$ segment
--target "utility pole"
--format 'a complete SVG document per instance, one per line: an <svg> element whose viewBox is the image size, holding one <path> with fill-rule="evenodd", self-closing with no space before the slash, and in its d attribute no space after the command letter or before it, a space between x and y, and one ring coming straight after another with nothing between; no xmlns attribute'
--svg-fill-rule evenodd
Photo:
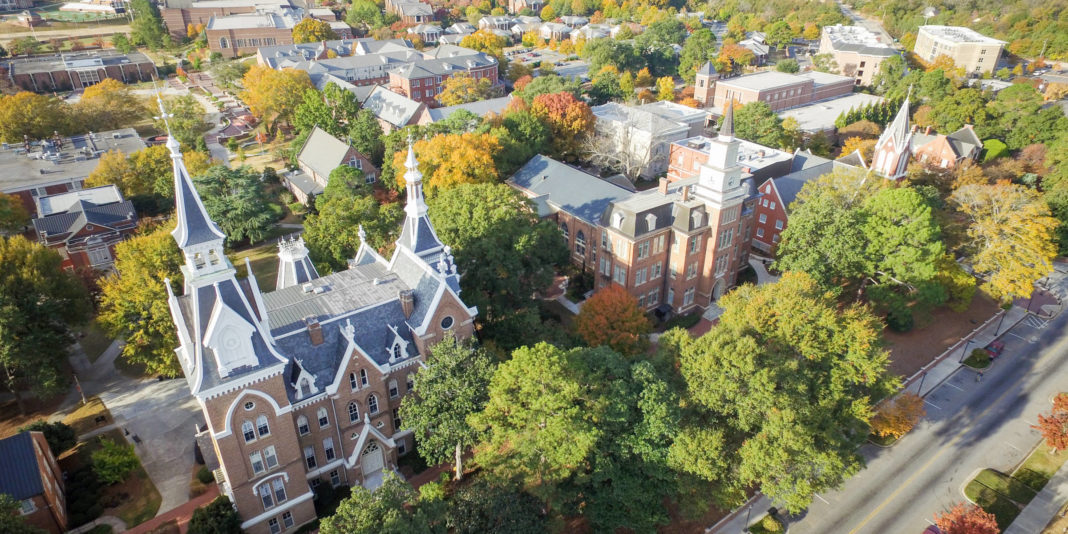
<svg viewBox="0 0 1068 534"><path fill-rule="evenodd" d="M80 395L81 399L83 405L87 404L85 396L77 376L76 373L72 373L75 383L76 388Z"/></svg>

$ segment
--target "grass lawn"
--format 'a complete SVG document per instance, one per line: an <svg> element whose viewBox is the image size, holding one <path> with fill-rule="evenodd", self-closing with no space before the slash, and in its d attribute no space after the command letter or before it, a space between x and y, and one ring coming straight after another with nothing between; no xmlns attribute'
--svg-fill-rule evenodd
<svg viewBox="0 0 1068 534"><path fill-rule="evenodd" d="M16 402L12 400L7 402L0 403L0 439L15 435L18 429L38 420L46 420L58 407L64 399L65 395L58 395L54 398L42 400L23 394L23 400L27 414L20 414Z"/></svg>
<svg viewBox="0 0 1068 534"><path fill-rule="evenodd" d="M97 500L104 505L114 503L114 505L103 509L103 514L117 516L131 527L155 517L161 503L162 498L142 466L138 463L138 467L131 472L124 481L110 486L103 486ZM109 439L121 444L128 443L121 430L113 429L87 441L80 443L71 451L63 455L61 463L64 470L71 471L90 464L92 452L99 448L101 439Z"/></svg>
<svg viewBox="0 0 1068 534"><path fill-rule="evenodd" d="M1049 480L1068 459L1068 452L1051 453L1044 443L1040 443L1036 448L1013 474L1014 478L1036 491L1040 491Z"/></svg>
<svg viewBox="0 0 1068 534"><path fill-rule="evenodd" d="M247 276L245 264L245 257L249 258L255 276L261 291L273 291L275 287L278 267L278 260L277 256L278 248L276 244L272 242L261 246L231 253L230 257L231 261L237 269L239 277Z"/></svg>
<svg viewBox="0 0 1068 534"><path fill-rule="evenodd" d="M90 362L95 362L111 344L113 341L103 330L94 319L87 324L76 329L75 331L78 338L78 342L86 354Z"/></svg>
<svg viewBox="0 0 1068 534"><path fill-rule="evenodd" d="M999 527L1003 530L1008 527L1020 512L1022 508L1034 497L1035 492L1024 484L1006 475L990 469L986 469L981 472L965 486L965 495L982 508L995 516Z"/></svg>
<svg viewBox="0 0 1068 534"><path fill-rule="evenodd" d="M1034 498L1036 491L1019 481L1010 476L991 469L985 469L976 476L974 480L1024 506Z"/></svg>
<svg viewBox="0 0 1068 534"><path fill-rule="evenodd" d="M114 422L110 412L98 397L89 397L85 405L81 406L76 410L64 418L63 422L72 427L78 436ZM104 417L105 421L99 423L95 422L97 417Z"/></svg>
<svg viewBox="0 0 1068 534"><path fill-rule="evenodd" d="M963 364L974 369L984 369L990 366L991 360L989 357L989 353L980 348L978 349L974 349L970 355L963 360Z"/></svg>

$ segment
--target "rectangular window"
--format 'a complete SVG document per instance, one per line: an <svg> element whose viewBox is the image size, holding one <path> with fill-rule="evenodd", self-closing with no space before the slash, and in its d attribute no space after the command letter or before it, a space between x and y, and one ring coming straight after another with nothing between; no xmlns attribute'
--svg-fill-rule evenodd
<svg viewBox="0 0 1068 534"><path fill-rule="evenodd" d="M291 512L287 511L287 512L283 513L282 517L283 525L287 528L292 528L295 523L293 518Z"/></svg>
<svg viewBox="0 0 1068 534"><path fill-rule="evenodd" d="M600 273L606 276L611 276L611 262L609 258L602 257L600 260Z"/></svg>
<svg viewBox="0 0 1068 534"><path fill-rule="evenodd" d="M397 443L397 447L398 453L402 455L406 453L407 451L406 446L406 442L403 440L398 440Z"/></svg>
<svg viewBox="0 0 1068 534"><path fill-rule="evenodd" d="M274 446L269 446L263 450L266 466L268 470L272 469L278 465L277 455Z"/></svg>
<svg viewBox="0 0 1068 534"><path fill-rule="evenodd" d="M22 500L20 504L20 513L23 515L28 515L36 511L36 506L32 498Z"/></svg>
<svg viewBox="0 0 1068 534"><path fill-rule="evenodd" d="M646 240L638 245L638 259L644 259L648 257L650 249L650 241Z"/></svg>
<svg viewBox="0 0 1068 534"><path fill-rule="evenodd" d="M688 288L684 293L683 306L691 305L694 301L695 292L695 288Z"/></svg>
<svg viewBox="0 0 1068 534"><path fill-rule="evenodd" d="M330 477L332 486L336 487L340 485L341 482L338 470L335 469L330 472Z"/></svg>
<svg viewBox="0 0 1068 534"><path fill-rule="evenodd" d="M306 464L308 469L312 469L316 467L317 463L313 446L309 446L304 448L304 453Z"/></svg>
<svg viewBox="0 0 1068 534"><path fill-rule="evenodd" d="M619 266L615 266L615 275L614 279L616 283L626 286L627 282L627 270Z"/></svg>
<svg viewBox="0 0 1068 534"><path fill-rule="evenodd" d="M332 438L326 438L323 442L325 457L328 462L335 458L335 454L333 446Z"/></svg>
<svg viewBox="0 0 1068 534"><path fill-rule="evenodd" d="M689 280L695 278L697 275L697 262L688 265L686 275L686 279Z"/></svg>
<svg viewBox="0 0 1068 534"><path fill-rule="evenodd" d="M308 481L310 486L313 490L317 488L321 484L321 480L317 478L315 478Z"/></svg>
<svg viewBox="0 0 1068 534"><path fill-rule="evenodd" d="M259 487L258 492L261 498L264 509L271 509L274 505L273 498L271 493L270 484L261 484Z"/></svg>
<svg viewBox="0 0 1068 534"><path fill-rule="evenodd" d="M781 220L776 220L775 227L778 230L782 230L783 228L783 221Z"/></svg>
<svg viewBox="0 0 1068 534"><path fill-rule="evenodd" d="M389 386L389 398L397 398L399 395L399 390L398 386L395 382L391 382Z"/></svg>
<svg viewBox="0 0 1068 534"><path fill-rule="evenodd" d="M692 236L690 239L689 250L690 254L697 253L700 249L700 245L699 236Z"/></svg>
<svg viewBox="0 0 1068 534"><path fill-rule="evenodd" d="M280 534L281 530L280 526L276 518L271 518L268 522L271 534Z"/></svg>
<svg viewBox="0 0 1068 534"><path fill-rule="evenodd" d="M647 298L647 305L652 306L658 304L659 292L659 287L649 292Z"/></svg>
<svg viewBox="0 0 1068 534"><path fill-rule="evenodd" d="M662 263L659 262L651 266L651 271L650 278L651 280L659 278L662 274Z"/></svg>
<svg viewBox="0 0 1068 534"><path fill-rule="evenodd" d="M298 420L298 431L300 435L307 435L310 431L309 425L306 418L302 417Z"/></svg>
<svg viewBox="0 0 1068 534"><path fill-rule="evenodd" d="M767 218L766 214L762 214L764 213L760 214L758 218L758 222L762 224L767 222Z"/></svg>
<svg viewBox="0 0 1068 534"><path fill-rule="evenodd" d="M729 262L729 257L727 254L716 259L715 266L716 276L720 276L726 272Z"/></svg>
<svg viewBox="0 0 1068 534"><path fill-rule="evenodd" d="M776 203L774 202L770 202L770 209L773 210L775 209L776 205Z"/></svg>
<svg viewBox="0 0 1068 534"><path fill-rule="evenodd" d="M283 479L280 477L274 479L272 483L274 492L275 501L280 504L287 500Z"/></svg>
<svg viewBox="0 0 1068 534"><path fill-rule="evenodd" d="M721 221L723 224L734 222L738 217L739 212L739 208L732 208L724 211Z"/></svg>
<svg viewBox="0 0 1068 534"><path fill-rule="evenodd" d="M607 232L602 231L601 234L601 244L602 248L606 250L610 250L608 236Z"/></svg>
<svg viewBox="0 0 1068 534"><path fill-rule="evenodd" d="M773 234L773 240L772 238L773 243L778 243L779 241L779 234L775 234L774 236Z"/></svg>
<svg viewBox="0 0 1068 534"><path fill-rule="evenodd" d="M261 453L257 451L250 454L250 460L254 473L257 474L261 473L265 470L263 462Z"/></svg>
<svg viewBox="0 0 1068 534"><path fill-rule="evenodd" d="M661 234L663 235L658 236L655 241L654 252L659 253L664 250L665 235Z"/></svg>
<svg viewBox="0 0 1068 534"><path fill-rule="evenodd" d="M765 233L763 228L757 228L756 235L756 236L760 238L764 237L764 235Z"/></svg>
<svg viewBox="0 0 1068 534"><path fill-rule="evenodd" d="M671 279L676 279L678 272L677 264L674 259L672 259L669 266L669 275Z"/></svg>
<svg viewBox="0 0 1068 534"><path fill-rule="evenodd" d="M644 268L635 270L635 285L641 285L645 283L647 279L647 268Z"/></svg>
<svg viewBox="0 0 1068 534"><path fill-rule="evenodd" d="M395 431L399 431L401 428L401 419L399 415L399 409L397 408L392 409L393 421Z"/></svg>

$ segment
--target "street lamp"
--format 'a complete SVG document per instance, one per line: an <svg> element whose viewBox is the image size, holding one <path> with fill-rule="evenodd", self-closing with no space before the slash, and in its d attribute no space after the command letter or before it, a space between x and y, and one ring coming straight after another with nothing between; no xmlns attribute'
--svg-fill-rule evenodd
<svg viewBox="0 0 1068 534"><path fill-rule="evenodd" d="M1008 310L1002 310L1002 315L995 332L995 339L1000 333L1000 328L1006 316L1007 316Z"/></svg>
<svg viewBox="0 0 1068 534"><path fill-rule="evenodd" d="M749 528L749 524L752 507L752 505L750 505L747 509L747 513L745 522L745 526L743 528L743 534L749 534L750 532Z"/></svg>
<svg viewBox="0 0 1068 534"><path fill-rule="evenodd" d="M967 354L967 349L970 345L971 342L973 342L973 339L968 339L964 347L964 351L963 351L962 355L958 361L958 363L962 363L965 358Z"/></svg>

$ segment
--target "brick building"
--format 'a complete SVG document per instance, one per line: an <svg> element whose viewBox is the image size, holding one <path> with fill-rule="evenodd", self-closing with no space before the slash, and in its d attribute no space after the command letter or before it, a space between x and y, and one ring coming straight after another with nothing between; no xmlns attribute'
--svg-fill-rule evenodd
<svg viewBox="0 0 1068 534"><path fill-rule="evenodd" d="M397 457L411 452L414 440L398 416L400 401L408 392L429 348L450 331L462 339L472 335L476 310L465 305L460 297L459 275L449 249L437 237L427 215L415 153L409 146L405 177L407 192L406 217L392 257L387 260L363 242L348 269L320 277L306 266L306 248L291 242L280 250L280 276L275 291L262 293L254 275L239 280L223 249L225 235L209 217L184 166L176 140L167 143L175 163L176 229L172 232L183 254L184 295L169 294L168 301L181 343L176 352L191 392L202 408L220 468L215 472L223 493L235 504L245 532L256 534L287 532L316 519L312 490L321 484L379 486L386 471L396 471Z"/></svg>
<svg viewBox="0 0 1068 534"><path fill-rule="evenodd" d="M744 176L751 176L755 178L755 184L773 176L780 176L790 172L793 157L791 153L757 144L749 141L737 139L736 161L741 167ZM714 139L703 136L695 136L674 142L670 145L667 177L671 182L698 177L702 168L714 153L715 144Z"/></svg>
<svg viewBox="0 0 1068 534"><path fill-rule="evenodd" d="M42 432L33 431L20 433L0 440L0 494L7 494L21 505L18 512L28 524L54 534L65 532L67 527L67 516L62 473Z"/></svg>
<svg viewBox="0 0 1068 534"><path fill-rule="evenodd" d="M0 192L19 197L29 214L34 217L38 214L36 198L44 196L53 195L81 189L83 182L98 164L100 155L111 150L118 150L128 155L147 146L132 127L118 130L66 137L57 136L39 141L26 140L22 143L5 143L0 146Z"/></svg>
<svg viewBox="0 0 1068 534"><path fill-rule="evenodd" d="M712 105L716 108L722 108L727 101L735 101L743 105L759 101L766 102L773 111L778 111L851 94L854 84L853 78L813 71L800 74L792 74L773 71L764 71L715 81Z"/></svg>
<svg viewBox="0 0 1068 534"><path fill-rule="evenodd" d="M206 27L212 18L260 12L270 12L292 7L288 0L166 0L160 8L161 17L168 31L174 39L182 39L186 37L189 25L202 25Z"/></svg>
<svg viewBox="0 0 1068 534"><path fill-rule="evenodd" d="M155 64L146 56L138 52L123 54L116 50L95 50L43 56L20 57L0 60L0 75L8 77L16 86L27 91L45 93L79 90L110 78L126 83L135 83L149 81L159 78Z"/></svg>
<svg viewBox="0 0 1068 534"><path fill-rule="evenodd" d="M391 2L387 4L387 11L396 14L404 24L423 24L432 22L435 19L433 7L428 4L421 2L412 2Z"/></svg>
<svg viewBox="0 0 1068 534"><path fill-rule="evenodd" d="M313 180L319 193L327 186L330 174L337 168L344 165L363 171L365 183L374 183L378 175L378 170L367 157L346 142L338 139L316 126L298 152L297 163L301 171ZM296 182L286 182L287 188L303 203L309 205L316 192L301 190Z"/></svg>
<svg viewBox="0 0 1068 534"><path fill-rule="evenodd" d="M754 211L758 198L752 178L743 177L743 169L738 163L739 141L733 137L733 110L726 115L720 135L710 141L709 156L697 176L672 182L663 178L657 189L633 192L543 156L536 156L507 181L534 201L540 215L556 222L567 240L572 262L596 273L596 290L615 283L625 288L638 300L642 310L654 310L663 315L686 313L705 308L735 284L738 271L747 266Z"/></svg>
<svg viewBox="0 0 1068 534"><path fill-rule="evenodd" d="M823 27L818 54L832 54L840 72L844 75L854 77L856 85L870 86L882 62L889 57L897 55L897 51L888 43L882 43L878 34L859 26L844 26L838 25Z"/></svg>
<svg viewBox="0 0 1068 534"><path fill-rule="evenodd" d="M36 198L38 217L32 221L39 243L57 250L63 258L62 268L70 270L89 268L101 271L108 271L113 269L116 245L136 232L138 219L133 203L125 199L114 184Z"/></svg>
<svg viewBox="0 0 1068 534"><path fill-rule="evenodd" d="M1005 42L985 36L969 28L949 26L926 25L919 27L913 51L920 59L929 63L933 62L940 56L946 56L953 60L956 66L964 69L967 73L976 75L984 73L992 73L996 68Z"/></svg>
<svg viewBox="0 0 1068 534"><path fill-rule="evenodd" d="M958 130L947 135L935 133L929 126L922 132L915 131L917 126L913 126L910 148L912 158L925 165L945 169L954 169L966 161L977 161L983 146L972 125L966 125Z"/></svg>
<svg viewBox="0 0 1068 534"><path fill-rule="evenodd" d="M487 79L493 85L498 85L498 63L496 59L482 52L467 55L457 56L444 56L410 62L389 72L389 89L392 91L429 106L439 106L437 97L443 89L445 80L457 72L464 72L476 81Z"/></svg>
<svg viewBox="0 0 1068 534"><path fill-rule="evenodd" d="M210 18L205 30L210 51L220 53L225 57L236 57L244 55L255 54L260 47L293 44L292 29L303 18L299 9L284 6L271 10L259 10L255 12L215 17Z"/></svg>

